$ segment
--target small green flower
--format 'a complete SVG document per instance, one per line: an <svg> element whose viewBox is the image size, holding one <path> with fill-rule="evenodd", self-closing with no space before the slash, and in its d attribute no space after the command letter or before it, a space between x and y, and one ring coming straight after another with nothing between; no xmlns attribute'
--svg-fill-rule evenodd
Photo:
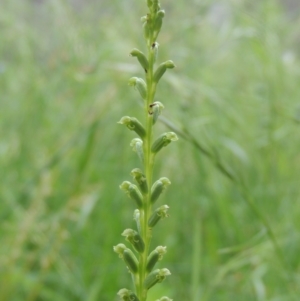
<svg viewBox="0 0 300 301"><path fill-rule="evenodd" d="M129 129L136 132L141 138L144 138L146 134L145 127L144 129L143 125L134 117L125 116L121 118L121 120L117 123L125 125L128 129Z"/></svg>
<svg viewBox="0 0 300 301"><path fill-rule="evenodd" d="M153 2L152 0L147 0L147 5L149 9L151 9Z"/></svg>
<svg viewBox="0 0 300 301"><path fill-rule="evenodd" d="M143 17L142 15L141 20L142 23L147 22L148 18L148 15L144 16Z"/></svg>
<svg viewBox="0 0 300 301"><path fill-rule="evenodd" d="M153 115L153 124L155 124L159 116L164 108L164 106L161 102L157 101L155 102L154 103L150 105L150 114Z"/></svg>
<svg viewBox="0 0 300 301"><path fill-rule="evenodd" d="M166 268L162 268L164 269L157 269L151 272L146 278L144 283L144 287L147 289L149 289L154 286L154 285L163 281L166 277L167 276L171 275L170 271Z"/></svg>
<svg viewBox="0 0 300 301"><path fill-rule="evenodd" d="M145 53L143 53L139 50L135 48L130 52L130 56L137 57L138 60L141 65L144 69L147 74L148 67L149 69L149 64L148 60L144 54Z"/></svg>
<svg viewBox="0 0 300 301"><path fill-rule="evenodd" d="M136 222L137 226L137 229L140 234L141 234L141 230L140 215L140 210L136 209L134 211L133 218Z"/></svg>
<svg viewBox="0 0 300 301"><path fill-rule="evenodd" d="M178 139L177 135L173 132L167 132L158 137L154 142L151 148L151 151L154 153L156 153L173 141L177 141Z"/></svg>
<svg viewBox="0 0 300 301"><path fill-rule="evenodd" d="M167 69L171 69L175 67L175 65L172 60L169 60L159 65L154 74L154 76L153 78L156 83L158 83L160 79L166 71Z"/></svg>
<svg viewBox="0 0 300 301"><path fill-rule="evenodd" d="M160 297L162 298L155 300L158 301L173 301L173 299L168 298L170 297L163 296L165 297Z"/></svg>
<svg viewBox="0 0 300 301"><path fill-rule="evenodd" d="M165 15L165 11L163 10L159 10L156 14L156 16L153 28L154 34L154 39L156 40L157 37L161 29L163 21L163 19Z"/></svg>
<svg viewBox="0 0 300 301"><path fill-rule="evenodd" d="M137 186L133 184L128 181L124 181L120 186L120 189L124 191L131 199L135 201L138 208L142 208L143 202L143 197Z"/></svg>
<svg viewBox="0 0 300 301"><path fill-rule="evenodd" d="M131 243L137 252L142 253L144 252L145 246L142 238L139 233L132 229L125 229L121 235L125 237L125 239Z"/></svg>
<svg viewBox="0 0 300 301"><path fill-rule="evenodd" d="M131 141L130 146L132 147L133 151L137 153L138 156L142 163L143 162L144 162L143 144L143 141L142 140L138 138L135 138Z"/></svg>
<svg viewBox="0 0 300 301"><path fill-rule="evenodd" d="M143 25L143 31L145 40L149 43L149 40L151 36L151 26L149 20L150 22L149 18L149 14L148 14L145 19L145 21Z"/></svg>
<svg viewBox="0 0 300 301"><path fill-rule="evenodd" d="M151 203L155 203L156 201L159 197L171 183L169 179L165 177L158 179L152 186L151 191Z"/></svg>
<svg viewBox="0 0 300 301"><path fill-rule="evenodd" d="M137 273L138 269L138 262L132 251L130 249L126 249L125 251L124 249L123 256L124 262L125 262L130 270L133 274Z"/></svg>
<svg viewBox="0 0 300 301"><path fill-rule="evenodd" d="M119 257L122 258L129 269L133 274L136 274L138 270L138 261L132 251L123 244L118 244L118 245L113 247L114 251L118 254L119 254Z"/></svg>
<svg viewBox="0 0 300 301"><path fill-rule="evenodd" d="M127 247L123 244L119 244L115 246L114 245L113 250L120 256L118 257L123 258L123 253L125 249L126 251Z"/></svg>
<svg viewBox="0 0 300 301"><path fill-rule="evenodd" d="M142 98L145 99L147 98L147 87L145 81L141 78L135 77L131 77L133 78L130 78L128 83L129 85L135 87L139 92Z"/></svg>
<svg viewBox="0 0 300 301"><path fill-rule="evenodd" d="M156 209L151 216L148 221L148 225L151 229L152 228L157 224L157 222L163 218L168 217L167 210L168 212L169 206L165 205L162 205L162 206Z"/></svg>
<svg viewBox="0 0 300 301"><path fill-rule="evenodd" d="M123 288L124 289L119 290L119 292L117 293L119 297L120 297L122 301L139 301L138 297L131 291L127 289Z"/></svg>
<svg viewBox="0 0 300 301"><path fill-rule="evenodd" d="M146 177L142 172L140 169L136 168L131 171L131 174L137 183L142 193L145 195L148 193L148 186Z"/></svg>
<svg viewBox="0 0 300 301"><path fill-rule="evenodd" d="M152 5L154 13L155 12L156 12L160 9L160 5L158 0L153 0L153 4Z"/></svg>
<svg viewBox="0 0 300 301"><path fill-rule="evenodd" d="M167 253L166 248L167 247L159 246L157 248L150 253L147 259L147 263L146 268L148 272L152 272L151 271L156 263L163 258L163 255Z"/></svg>

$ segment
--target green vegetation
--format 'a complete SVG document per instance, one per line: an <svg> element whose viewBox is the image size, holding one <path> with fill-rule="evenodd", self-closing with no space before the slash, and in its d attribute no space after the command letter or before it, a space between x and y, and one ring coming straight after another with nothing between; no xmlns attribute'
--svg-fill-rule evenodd
<svg viewBox="0 0 300 301"><path fill-rule="evenodd" d="M173 131L181 138L157 158L153 180L167 174L173 185L164 195L170 208L170 216L153 229L152 246L163 244L169 247L162 264L172 271L172 276L149 292L149 301L168 295L174 300L211 301L298 301L300 282L299 274L300 264L300 186L299 137L300 111L299 14L287 12L276 0L254 1L202 1L164 0L163 7L166 11L163 30L159 37L159 63L172 58L177 68L166 74L158 87L158 100L166 106L162 117L155 126L157 133ZM92 1L88 5L81 1L26 1L10 0L1 2L0 19L0 222L0 301L99 301L119 300L116 292L123 287L133 288L128 273L111 248L123 238L119 235L126 228L135 228L129 199L117 188L137 165L138 160L128 143L135 135L116 123L125 113L142 121L143 115L134 90L127 86L128 76L143 77L143 72L135 59L126 55L135 47L146 53L139 18L145 14L145 0L115 1Z"/></svg>

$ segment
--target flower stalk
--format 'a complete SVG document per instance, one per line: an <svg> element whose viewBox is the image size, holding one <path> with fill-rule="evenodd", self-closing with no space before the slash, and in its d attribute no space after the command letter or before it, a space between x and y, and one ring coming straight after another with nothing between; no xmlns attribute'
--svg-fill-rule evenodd
<svg viewBox="0 0 300 301"><path fill-rule="evenodd" d="M160 4L158 0L147 0L148 12L146 16L142 17L144 36L147 49L145 53L135 48L130 53L131 56L136 58L144 73L144 79L137 77L130 78L129 85L134 87L138 92L143 102L144 116L144 120L140 121L133 117L126 116L122 117L119 123L124 125L130 130L139 135L131 141L130 145L141 161L142 168L135 168L130 172L137 185L133 184L128 181L123 182L120 187L128 196L132 201L135 206L134 215L134 220L136 221L137 231L133 229L125 229L122 234L130 244L129 248L123 244L119 244L114 247L114 251L122 258L132 276L134 284L134 290L129 290L124 288L120 290L118 294L122 300L147 301L147 294L148 290L165 279L171 272L166 268L159 268L153 271L153 267L161 260L166 251L166 247L158 246L150 253L150 246L152 234L152 228L157 225L158 221L168 216L167 212L169 205L162 205L154 207L165 190L171 183L169 179L164 176L153 182L153 171L155 159L158 152L172 142L178 140L177 135L172 132L165 133L158 135L154 135L153 130L155 124L164 107L163 104L155 100L156 91L157 85L167 70L176 67L172 60L168 60L160 64L156 68L155 63L157 59L159 46L157 39L163 23L165 11L160 8ZM165 296L159 300L172 300Z"/></svg>

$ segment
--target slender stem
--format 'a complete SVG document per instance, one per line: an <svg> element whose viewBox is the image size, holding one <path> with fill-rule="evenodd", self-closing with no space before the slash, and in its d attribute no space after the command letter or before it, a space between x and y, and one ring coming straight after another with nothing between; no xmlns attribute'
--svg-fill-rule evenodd
<svg viewBox="0 0 300 301"><path fill-rule="evenodd" d="M144 140L144 168L148 186L149 188L148 194L144 198L144 203L143 210L141 210L141 221L142 237L144 241L145 245L145 251L140 255L139 280L139 288L137 289L137 293L140 301L146 301L147 297L147 290L143 288L143 284L147 274L146 270L146 266L152 234L151 230L148 226L148 221L152 213L152 208L150 199L151 197L151 191L152 181L154 162L154 157L151 151L152 140L153 134L153 119L149 112L149 105L153 103L156 90L156 85L153 81L154 57L153 52L151 49L151 43L148 42L148 56L149 68L146 73L147 93L147 100L145 104L146 132L146 137Z"/></svg>

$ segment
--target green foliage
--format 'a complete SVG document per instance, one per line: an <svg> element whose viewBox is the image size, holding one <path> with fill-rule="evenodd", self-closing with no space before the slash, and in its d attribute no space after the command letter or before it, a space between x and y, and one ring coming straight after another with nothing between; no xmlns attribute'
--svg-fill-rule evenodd
<svg viewBox="0 0 300 301"><path fill-rule="evenodd" d="M164 0L164 27L159 36L159 63L173 58L177 69L168 70L157 86L159 99L166 107L154 126L163 132L176 131L182 138L172 145L172 151L161 149L154 172L155 179L166 173L173 184L165 196L170 207L170 218L159 221L153 230L153 245L164 243L169 249L162 262L172 271L171 282L156 286L149 291L149 300L158 300L163 296L173 296L173 300L209 301L298 300L299 292L300 213L299 196L299 98L299 13L289 13L276 1L202 1ZM124 227L135 228L135 220L129 220L135 205L115 187L130 177L129 172L139 164L129 145L130 138L137 136L116 123L125 113L143 120L134 89L129 89L127 82L129 73L142 77L144 72L136 60L127 56L135 46L145 52L139 17L144 13L145 1L94 1L87 4L83 1L10 1L1 1L0 20L1 27L0 44L0 218L0 301L117 300L116 292L122 287L131 285L128 274L111 249ZM270 236L270 228L276 242Z"/></svg>

